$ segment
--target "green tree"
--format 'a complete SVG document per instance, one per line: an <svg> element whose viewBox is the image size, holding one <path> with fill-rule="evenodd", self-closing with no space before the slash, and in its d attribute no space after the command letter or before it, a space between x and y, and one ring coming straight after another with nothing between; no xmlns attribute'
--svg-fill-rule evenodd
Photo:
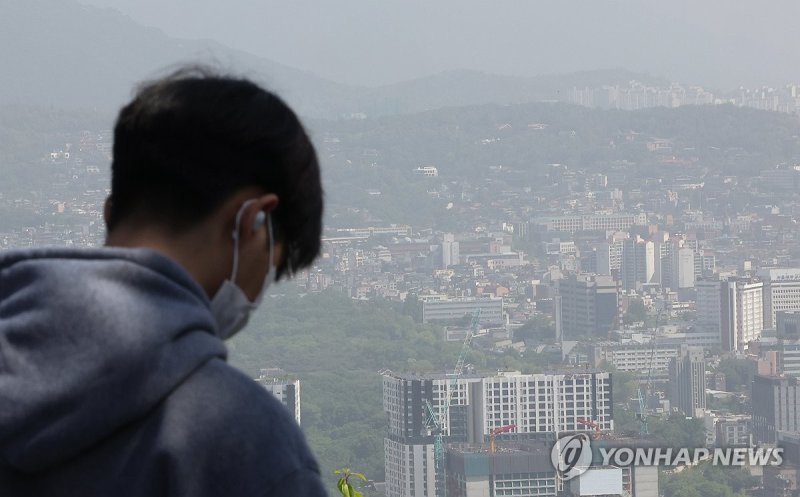
<svg viewBox="0 0 800 497"><path fill-rule="evenodd" d="M536 313L526 322L520 327L514 330L514 338L518 340L532 340L540 342L551 342L555 337L555 323L549 316L540 313Z"/></svg>
<svg viewBox="0 0 800 497"><path fill-rule="evenodd" d="M411 317L415 322L420 323L422 322L422 303L415 292L408 292L406 297L403 303L402 314Z"/></svg>
<svg viewBox="0 0 800 497"><path fill-rule="evenodd" d="M646 320L647 316L647 310L642 300L640 299L632 299L629 304L626 312L623 318L624 324L630 324L636 322L642 322Z"/></svg>
<svg viewBox="0 0 800 497"><path fill-rule="evenodd" d="M704 445L705 437L705 430L702 420L697 418L687 418L681 415L674 414L666 419L655 419L649 423L649 429L653 436L658 439L667 447L679 448L700 446Z"/></svg>
<svg viewBox="0 0 800 497"><path fill-rule="evenodd" d="M628 400L637 396L639 385L635 375L629 372L612 370L612 390L616 399L626 404ZM603 370L609 370L606 366Z"/></svg>
<svg viewBox="0 0 800 497"><path fill-rule="evenodd" d="M715 372L722 372L725 376L726 390L739 392L744 391L749 391L753 376L753 365L746 359L726 358L721 360Z"/></svg>
<svg viewBox="0 0 800 497"><path fill-rule="evenodd" d="M759 485L759 478L750 475L746 468L716 466L705 462L696 467L690 467L679 473L668 474L664 472L659 473L659 485L665 497L744 497L750 494L752 489Z"/></svg>

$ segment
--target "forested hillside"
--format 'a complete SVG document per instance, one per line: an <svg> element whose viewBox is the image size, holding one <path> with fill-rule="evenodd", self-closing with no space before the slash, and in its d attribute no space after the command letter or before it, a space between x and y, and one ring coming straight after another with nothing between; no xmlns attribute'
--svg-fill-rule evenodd
<svg viewBox="0 0 800 497"><path fill-rule="evenodd" d="M335 291L300 296L292 293L293 285L280 286L287 294L266 298L247 328L229 343L230 361L255 378L261 368L279 367L301 379L302 426L323 467L323 476L329 483L333 478L333 469L345 466L354 468L379 481L383 478L383 439L386 428L382 405L382 383L379 371L386 368L398 372L453 371L462 344L444 342L441 327L417 324L408 316L402 315L391 303L354 301ZM514 353L497 356L485 354L472 349L466 361L480 368L516 368L527 371L537 370L535 358L521 358Z"/></svg>
<svg viewBox="0 0 800 497"><path fill-rule="evenodd" d="M483 209L494 202L502 209L501 192L529 195L555 186L559 179L549 176L552 164L562 164L570 170L615 175L617 183L640 189L647 178L669 182L681 177L697 179L715 176L752 177L779 164L793 166L800 154L800 120L795 116L728 106L687 106L674 109L658 108L639 111L598 110L563 104L486 105L444 109L416 114L355 121L318 121L310 124L318 143L329 188L330 209L345 217L347 207L357 205L360 213L332 223L399 222L452 231L453 213L466 203L480 203ZM437 166L439 178L415 177L413 170L422 165Z"/></svg>

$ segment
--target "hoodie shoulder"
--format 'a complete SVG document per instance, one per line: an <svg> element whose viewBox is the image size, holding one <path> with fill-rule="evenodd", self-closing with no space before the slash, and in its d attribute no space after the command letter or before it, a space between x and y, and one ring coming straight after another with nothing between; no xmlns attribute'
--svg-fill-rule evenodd
<svg viewBox="0 0 800 497"><path fill-rule="evenodd" d="M221 360L213 359L200 368L165 401L160 419L163 437L159 442L158 451L170 455L172 466L169 471L176 495L268 495L269 490L303 475L309 488L319 488L320 493L311 493L307 495L324 495L319 478L319 468L298 425L285 406L256 382Z"/></svg>
<svg viewBox="0 0 800 497"><path fill-rule="evenodd" d="M114 247L80 248L46 247L0 251L0 278L24 277L15 281L16 285L37 282L32 277L42 275L36 271L43 267L51 272L56 269L67 272L71 269L86 267L90 263L94 268L109 265L120 265L147 271L172 281L185 288L201 301L209 302L205 293L184 268L168 257L155 250L143 248L118 248ZM14 285L6 285L10 290Z"/></svg>
<svg viewBox="0 0 800 497"><path fill-rule="evenodd" d="M202 291L179 265L154 251L135 249L41 249L3 253L0 258L0 406L0 461L28 475L61 466L152 411L190 375L213 357L225 357L225 346L216 336L214 322Z"/></svg>

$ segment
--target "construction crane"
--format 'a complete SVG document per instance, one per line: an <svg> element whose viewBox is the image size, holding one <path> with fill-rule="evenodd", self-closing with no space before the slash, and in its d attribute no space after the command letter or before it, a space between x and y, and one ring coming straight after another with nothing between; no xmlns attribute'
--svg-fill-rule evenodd
<svg viewBox="0 0 800 497"><path fill-rule="evenodd" d="M514 424L509 425L502 426L494 428L490 432L490 441L489 452L493 454L496 448L495 445L495 438L497 434L510 432L518 427Z"/></svg>
<svg viewBox="0 0 800 497"><path fill-rule="evenodd" d="M438 461L443 460L443 441L442 428L440 424L440 418L435 412L429 400L425 399L424 403L427 412L426 425L430 433L434 435L434 457L437 473L442 465Z"/></svg>
<svg viewBox="0 0 800 497"><path fill-rule="evenodd" d="M481 309L477 308L473 313L470 328L466 335L455 367L450 379L444 402L440 407L437 415L429 401L425 399L425 405L428 429L434 434L434 452L435 472L437 480L437 497L445 497L446 492L443 436L445 432L449 432L449 410L455 392L458 386L458 378L462 376L467 353L473 338L478 333Z"/></svg>
<svg viewBox="0 0 800 497"><path fill-rule="evenodd" d="M664 309L663 306L657 313L655 322L654 333L651 339L651 344L650 355L647 367L648 373L644 392L642 391L641 382L639 382L638 391L638 400L639 408L636 416L640 424L640 435L645 436L649 434L648 422L647 405L653 386L652 376L654 359L656 348L656 340L655 333L657 332L661 316Z"/></svg>
<svg viewBox="0 0 800 497"><path fill-rule="evenodd" d="M594 440L601 438L601 429L599 424L590 419L582 418L580 417L575 420L579 424L590 427L594 429Z"/></svg>

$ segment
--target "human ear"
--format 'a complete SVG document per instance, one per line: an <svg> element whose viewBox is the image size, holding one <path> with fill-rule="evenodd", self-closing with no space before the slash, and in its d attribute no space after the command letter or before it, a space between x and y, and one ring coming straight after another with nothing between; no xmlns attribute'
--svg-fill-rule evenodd
<svg viewBox="0 0 800 497"><path fill-rule="evenodd" d="M106 199L104 203L103 216L106 226L108 226L111 218L111 214L112 204L113 201L112 196L109 195Z"/></svg>
<svg viewBox="0 0 800 497"><path fill-rule="evenodd" d="M242 207L241 218L239 221L240 231L238 235L242 241L246 241L253 237L264 225L267 218L267 213L273 210L278 205L278 197L273 194L266 194L246 201Z"/></svg>

